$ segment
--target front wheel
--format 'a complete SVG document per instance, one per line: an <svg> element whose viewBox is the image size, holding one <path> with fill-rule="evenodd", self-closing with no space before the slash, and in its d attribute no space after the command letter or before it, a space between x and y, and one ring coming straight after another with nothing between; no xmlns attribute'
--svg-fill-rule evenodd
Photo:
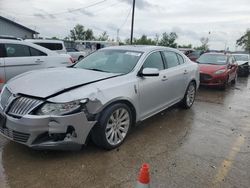
<svg viewBox="0 0 250 188"><path fill-rule="evenodd" d="M96 126L93 128L92 133L92 139L93 141L96 145L108 150L116 148L122 144L126 137L129 131L133 121L132 120L132 113L130 109L126 104L118 103L109 107L103 111L99 120Z"/></svg>
<svg viewBox="0 0 250 188"><path fill-rule="evenodd" d="M196 91L196 86L194 82L190 82L190 84L189 84L184 97L181 102L183 107L187 109L191 108L191 107L193 104L195 99Z"/></svg>

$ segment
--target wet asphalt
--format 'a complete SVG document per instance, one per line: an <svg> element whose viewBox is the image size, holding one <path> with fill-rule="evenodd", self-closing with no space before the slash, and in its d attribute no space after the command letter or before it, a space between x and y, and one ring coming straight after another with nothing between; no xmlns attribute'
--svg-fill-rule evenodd
<svg viewBox="0 0 250 188"><path fill-rule="evenodd" d="M91 143L80 151L74 152L46 151L36 151L16 143L10 142L0 136L0 188L30 187L35 188L83 187L90 188L94 187L99 188L109 187L114 188L135 188L138 171L142 163L146 162L150 164L151 178L151 188L170 187L202 187L249 188L250 184L250 77L248 78L239 78L236 85L230 87L225 91L203 87L199 89L194 106L189 110L184 110L177 106L171 108L143 122L132 130L127 139L119 149L108 151L97 148Z"/></svg>

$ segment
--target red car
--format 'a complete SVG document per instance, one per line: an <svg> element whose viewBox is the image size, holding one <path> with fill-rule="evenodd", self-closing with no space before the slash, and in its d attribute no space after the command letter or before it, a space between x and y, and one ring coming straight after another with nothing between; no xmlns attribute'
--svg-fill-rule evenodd
<svg viewBox="0 0 250 188"><path fill-rule="evenodd" d="M237 72L238 66L233 56L229 54L219 53L205 53L198 58L196 62L199 64L200 72L200 84L202 85L213 86L217 86L222 88L225 89L229 82L230 83L235 83L237 78Z"/></svg>

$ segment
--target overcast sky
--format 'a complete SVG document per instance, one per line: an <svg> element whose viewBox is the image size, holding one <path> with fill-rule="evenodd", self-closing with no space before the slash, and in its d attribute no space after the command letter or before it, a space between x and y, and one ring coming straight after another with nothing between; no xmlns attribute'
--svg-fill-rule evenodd
<svg viewBox="0 0 250 188"><path fill-rule="evenodd" d="M144 34L154 38L157 33L169 32L173 31L178 34L178 44L187 44L191 43L195 46L200 46L200 37L210 37L209 47L215 49L224 49L226 44L231 50L235 50L235 42L239 37L243 35L247 28L250 28L250 0L174 0L136 0L135 25L135 29L134 36L138 37ZM116 39L117 29L120 29L120 39L130 38L131 8L132 0L0 0L0 15L4 16L39 32L41 37L50 37L55 36L63 38L69 34L69 30L73 28L78 23L92 29L97 35L106 30L110 37Z"/></svg>

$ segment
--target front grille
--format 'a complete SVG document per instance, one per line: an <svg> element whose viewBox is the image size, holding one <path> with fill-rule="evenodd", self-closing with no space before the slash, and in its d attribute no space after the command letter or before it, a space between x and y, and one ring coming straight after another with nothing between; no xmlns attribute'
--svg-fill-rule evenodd
<svg viewBox="0 0 250 188"><path fill-rule="evenodd" d="M201 73L200 74L200 81L205 81L213 79L211 78L213 77L207 74Z"/></svg>
<svg viewBox="0 0 250 188"><path fill-rule="evenodd" d="M20 117L24 115L28 114L37 107L44 102L42 100L34 99L26 97L20 97L16 99L12 102L12 103L9 108L8 114L13 116Z"/></svg>
<svg viewBox="0 0 250 188"><path fill-rule="evenodd" d="M27 133L23 133L16 131L6 128L4 128L0 126L0 132L6 136L14 140L15 141L25 143L27 142L30 136L31 135Z"/></svg>
<svg viewBox="0 0 250 188"><path fill-rule="evenodd" d="M1 101L0 102L3 109L5 108L8 102L8 101L12 94L7 87L3 90L3 91L1 95Z"/></svg>

